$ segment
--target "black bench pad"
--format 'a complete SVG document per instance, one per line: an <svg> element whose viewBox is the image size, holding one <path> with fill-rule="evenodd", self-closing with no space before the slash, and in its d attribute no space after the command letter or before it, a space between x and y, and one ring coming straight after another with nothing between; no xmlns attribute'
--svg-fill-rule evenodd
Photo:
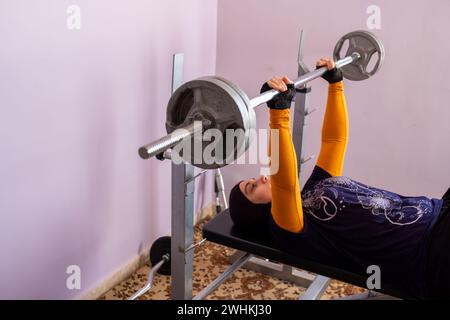
<svg viewBox="0 0 450 320"><path fill-rule="evenodd" d="M233 227L233 223L227 209L206 223L203 229L203 237L212 242L216 243L281 263L348 283L357 286L365 288L368 275L362 275L349 272L344 270L329 266L288 254L279 249L271 240L269 234L261 232L256 234L250 234L241 232ZM382 288L379 292L400 298L411 299L408 295L392 287L382 284Z"/></svg>

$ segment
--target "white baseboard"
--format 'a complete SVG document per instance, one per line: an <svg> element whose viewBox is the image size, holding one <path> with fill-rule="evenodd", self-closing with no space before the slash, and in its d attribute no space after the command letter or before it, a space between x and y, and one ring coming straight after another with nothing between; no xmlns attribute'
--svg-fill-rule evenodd
<svg viewBox="0 0 450 320"><path fill-rule="evenodd" d="M149 253L150 247L144 249L140 254L135 256L132 260L121 267L115 272L106 278L93 288L80 295L78 298L80 300L95 300L99 298L121 282L129 278L131 275L133 273L141 267L148 261L149 257ZM214 216L215 212L215 203L211 203L195 215L195 225L201 222L205 219Z"/></svg>
<svg viewBox="0 0 450 320"><path fill-rule="evenodd" d="M119 270L108 276L96 286L81 295L78 299L83 300L95 300L99 298L104 294L117 285L121 282L127 279L137 270L147 262L149 258L149 253L150 247L145 249L138 255L134 257L131 261L127 263L123 266L119 268Z"/></svg>
<svg viewBox="0 0 450 320"><path fill-rule="evenodd" d="M196 225L200 223L206 219L212 217L216 214L216 204L214 203L212 203L206 206L195 215L194 220L194 225Z"/></svg>

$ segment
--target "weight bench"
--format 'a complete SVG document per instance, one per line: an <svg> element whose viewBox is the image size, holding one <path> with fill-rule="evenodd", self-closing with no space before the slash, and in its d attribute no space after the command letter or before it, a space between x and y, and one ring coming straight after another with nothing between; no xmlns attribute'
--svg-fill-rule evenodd
<svg viewBox="0 0 450 320"><path fill-rule="evenodd" d="M270 239L269 234L263 232L249 235L241 232L234 227L228 209L220 213L206 224L203 229L203 237L209 241L248 253L234 262L224 274L220 276L212 283L195 297L195 299L202 299L216 288L229 276L240 267L244 265L252 256L256 256L317 274L316 278L312 282L305 293L299 298L303 300L319 299L328 285L330 278L342 281L360 287L365 288L367 279L369 275L365 274L357 274L333 267L328 266L312 261L293 256L280 250ZM366 293L354 295L342 299L394 299L392 298L413 299L407 294L386 284L382 284L382 288L376 292L370 290Z"/></svg>

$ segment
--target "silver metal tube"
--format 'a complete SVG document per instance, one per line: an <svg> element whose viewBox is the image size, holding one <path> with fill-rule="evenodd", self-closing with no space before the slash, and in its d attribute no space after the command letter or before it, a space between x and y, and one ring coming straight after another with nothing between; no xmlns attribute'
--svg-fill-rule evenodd
<svg viewBox="0 0 450 320"><path fill-rule="evenodd" d="M171 221L171 268L171 298L175 300L190 300L192 297L192 285L193 259L194 253L192 250L186 251L186 249L192 246L194 237L194 226L193 222L194 212L194 199L195 185L194 181L188 182L194 175L194 167L188 163L177 164L172 161L171 168L171 190L172 194ZM175 54L173 68L172 95L182 83L183 61ZM203 125L196 125L192 134L194 134L196 128L201 128Z"/></svg>
<svg viewBox="0 0 450 320"><path fill-rule="evenodd" d="M366 290L365 292L348 296L338 297L340 298L335 298L332 300L402 300L399 298L391 296L381 293L369 290Z"/></svg>
<svg viewBox="0 0 450 320"><path fill-rule="evenodd" d="M127 299L128 300L134 300L138 298L144 294L151 289L153 283L154 277L156 273L166 261L170 260L169 259L168 255L164 255L162 260L155 265L151 270L148 276L147 284L143 287L132 296Z"/></svg>
<svg viewBox="0 0 450 320"><path fill-rule="evenodd" d="M174 132L163 137L153 142L143 146L139 148L139 154L142 159L147 159L161 153L167 149L173 147L184 139L192 135L197 131L201 130L203 126L195 125L193 123L185 127L175 130Z"/></svg>
<svg viewBox="0 0 450 320"><path fill-rule="evenodd" d="M187 184L193 181L197 178L202 175L208 171L209 170L205 169L203 170L191 178L186 181L185 184Z"/></svg>
<svg viewBox="0 0 450 320"><path fill-rule="evenodd" d="M323 67L310 72L305 74L293 81L296 88L297 88L321 76L327 71L327 67ZM270 100L280 92L278 90L272 89L260 95L255 97L250 100L250 105L254 108ZM352 55L344 58L336 62L336 68L340 68L351 63L356 60L360 59L360 55L357 53L353 53Z"/></svg>
<svg viewBox="0 0 450 320"><path fill-rule="evenodd" d="M215 174L215 178L219 195L221 200L221 204L222 210L224 210L228 208L227 197L226 198L224 183L222 174L220 169L217 169Z"/></svg>
<svg viewBox="0 0 450 320"><path fill-rule="evenodd" d="M192 297L192 282L193 262L194 252L191 250L185 251L193 245L194 235L194 203L195 181L188 182L194 175L194 166L186 163L180 164L176 164L172 161L171 186L172 197L171 204L171 279L171 298L175 300L190 300Z"/></svg>
<svg viewBox="0 0 450 320"><path fill-rule="evenodd" d="M327 277L319 275L317 275L313 282L310 285L304 294L299 297L298 300L320 300L321 297L327 288L329 284L331 281L331 279Z"/></svg>
<svg viewBox="0 0 450 320"><path fill-rule="evenodd" d="M193 298L193 300L202 300L216 289L224 281L249 260L252 256L249 252L237 260L226 270L217 278L206 287Z"/></svg>

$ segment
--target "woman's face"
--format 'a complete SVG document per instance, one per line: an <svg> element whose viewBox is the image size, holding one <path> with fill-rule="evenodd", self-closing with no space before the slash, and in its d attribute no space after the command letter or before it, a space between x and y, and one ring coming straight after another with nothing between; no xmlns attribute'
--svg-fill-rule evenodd
<svg viewBox="0 0 450 320"><path fill-rule="evenodd" d="M241 192L245 195L247 199L253 203L258 204L265 204L271 202L272 198L271 189L271 184L270 179L266 176L261 176L257 179L254 178L242 181L239 185Z"/></svg>

